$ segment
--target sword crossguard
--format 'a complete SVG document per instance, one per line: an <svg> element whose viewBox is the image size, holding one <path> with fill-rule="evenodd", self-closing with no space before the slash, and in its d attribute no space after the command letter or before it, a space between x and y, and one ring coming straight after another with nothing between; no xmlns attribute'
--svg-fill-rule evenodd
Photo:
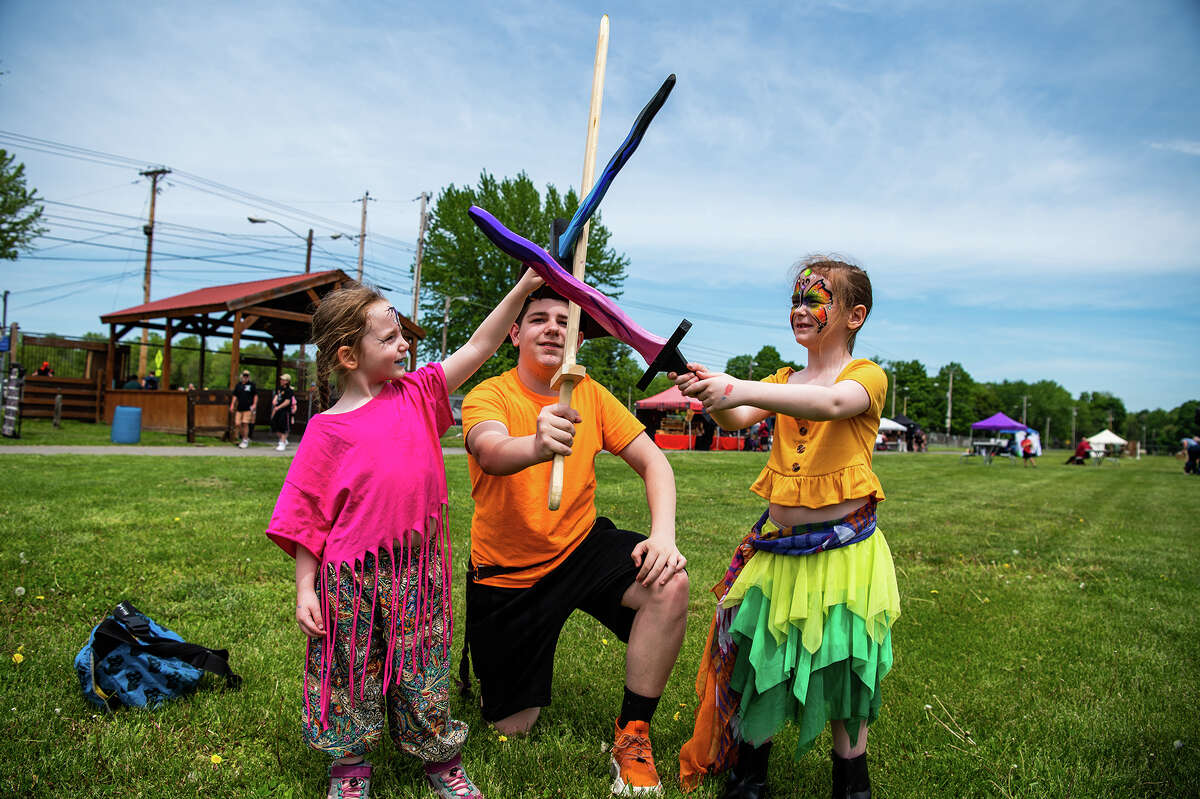
<svg viewBox="0 0 1200 799"><path fill-rule="evenodd" d="M678 348L679 343L690 329L692 325L685 317L639 380L636 387L640 390L645 390L656 375L660 372L670 372L681 373L687 371L687 361Z"/></svg>

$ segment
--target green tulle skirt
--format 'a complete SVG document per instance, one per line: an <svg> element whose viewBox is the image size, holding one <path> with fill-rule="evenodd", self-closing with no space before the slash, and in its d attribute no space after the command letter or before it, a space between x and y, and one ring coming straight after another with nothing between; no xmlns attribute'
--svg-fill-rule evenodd
<svg viewBox="0 0 1200 799"><path fill-rule="evenodd" d="M747 563L723 602L724 607L738 606L730 632L738 648L730 687L742 695L738 715L741 738L755 745L775 736L787 721L799 728L798 757L809 749L830 720L844 721L853 739L861 721L874 722L881 704L880 683L892 666L891 627L900 614L899 596L890 549L878 529L870 538L854 545L806 556L787 556L758 551Z"/></svg>

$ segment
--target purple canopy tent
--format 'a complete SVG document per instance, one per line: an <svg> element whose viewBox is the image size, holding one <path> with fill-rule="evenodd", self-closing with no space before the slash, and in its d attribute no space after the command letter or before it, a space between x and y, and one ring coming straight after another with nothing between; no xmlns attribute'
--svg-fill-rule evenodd
<svg viewBox="0 0 1200 799"><path fill-rule="evenodd" d="M971 446L974 447L974 431L997 433L1008 432L1016 434L1013 438L1018 445L1023 438L1029 436L1033 441L1035 455L1041 455L1041 447L1040 438L1037 431L1008 416L1002 412L998 412L992 416L971 424Z"/></svg>
<svg viewBox="0 0 1200 799"><path fill-rule="evenodd" d="M997 412L996 414L983 420L973 423L971 426L972 431L1009 432L1025 432L1029 430L1027 426L1009 417L1002 412Z"/></svg>

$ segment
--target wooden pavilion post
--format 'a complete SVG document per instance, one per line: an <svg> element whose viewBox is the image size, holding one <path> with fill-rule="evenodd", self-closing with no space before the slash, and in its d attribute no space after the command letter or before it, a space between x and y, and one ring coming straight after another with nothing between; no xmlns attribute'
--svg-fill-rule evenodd
<svg viewBox="0 0 1200 799"><path fill-rule="evenodd" d="M165 321L162 374L159 377L159 391L168 391L171 371L171 361L172 353L171 344L174 331L171 316L166 316Z"/></svg>
<svg viewBox="0 0 1200 799"><path fill-rule="evenodd" d="M229 390L232 391L236 384L240 360L240 340L242 329L242 311L235 311L233 329L231 352L231 360L229 386Z"/></svg>
<svg viewBox="0 0 1200 799"><path fill-rule="evenodd" d="M199 369L199 374L197 382L197 389L205 389L205 370L206 348L206 336L202 334L200 338Z"/></svg>
<svg viewBox="0 0 1200 799"><path fill-rule="evenodd" d="M116 324L110 323L110 334L106 356L106 378L110 381L109 386L115 388L115 362L116 358L115 351L116 346L115 337Z"/></svg>

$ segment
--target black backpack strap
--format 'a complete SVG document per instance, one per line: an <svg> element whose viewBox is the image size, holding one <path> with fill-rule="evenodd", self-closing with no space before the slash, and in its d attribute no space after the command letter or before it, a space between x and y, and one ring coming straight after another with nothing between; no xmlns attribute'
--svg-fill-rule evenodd
<svg viewBox="0 0 1200 799"><path fill-rule="evenodd" d="M151 630L147 618L127 602L121 602L114 611L113 618L107 618L96 628L93 639L93 661L102 661L122 642L141 651L161 657L177 659L224 678L227 688L236 690L241 686L242 678L234 673L228 665L229 652L224 649L212 649L188 642L182 642L156 635Z"/></svg>

